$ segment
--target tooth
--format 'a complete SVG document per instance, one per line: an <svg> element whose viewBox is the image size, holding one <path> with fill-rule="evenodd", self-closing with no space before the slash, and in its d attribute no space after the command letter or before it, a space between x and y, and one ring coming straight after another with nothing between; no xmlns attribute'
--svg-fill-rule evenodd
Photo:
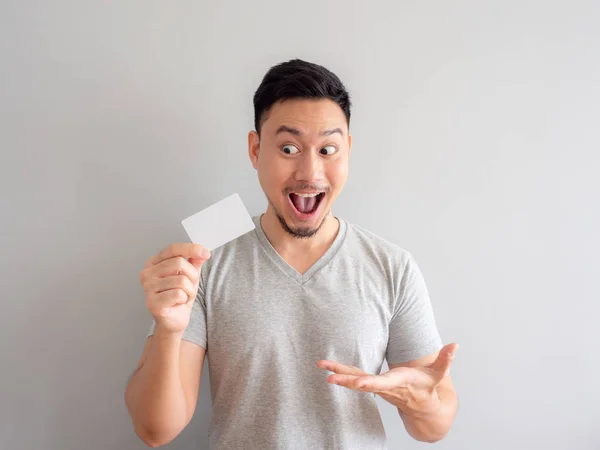
<svg viewBox="0 0 600 450"><path fill-rule="evenodd" d="M299 193L295 193L295 195L297 195L301 197L314 197L318 195L318 193L314 194Z"/></svg>

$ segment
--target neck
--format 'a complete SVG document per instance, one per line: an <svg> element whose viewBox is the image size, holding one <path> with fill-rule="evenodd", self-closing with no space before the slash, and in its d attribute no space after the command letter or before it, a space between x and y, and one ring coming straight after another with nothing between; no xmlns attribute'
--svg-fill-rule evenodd
<svg viewBox="0 0 600 450"><path fill-rule="evenodd" d="M326 217L322 225L316 234L309 238L298 238L291 235L283 228L273 208L270 204L268 209L261 217L261 225L267 238L276 251L281 255L290 254L313 254L320 253L331 245L336 238L339 228L339 222L330 212Z"/></svg>

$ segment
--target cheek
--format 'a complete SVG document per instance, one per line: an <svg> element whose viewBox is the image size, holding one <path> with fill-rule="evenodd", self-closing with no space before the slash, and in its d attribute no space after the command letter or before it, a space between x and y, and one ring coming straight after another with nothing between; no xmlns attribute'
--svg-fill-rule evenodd
<svg viewBox="0 0 600 450"><path fill-rule="evenodd" d="M330 183L336 187L340 187L345 183L348 173L348 165L346 159L340 159L332 162L327 168L327 177Z"/></svg>
<svg viewBox="0 0 600 450"><path fill-rule="evenodd" d="M279 161L276 158L270 159L265 158L259 165L259 177L262 185L270 190L281 190L289 179L289 174L291 169L285 162Z"/></svg>

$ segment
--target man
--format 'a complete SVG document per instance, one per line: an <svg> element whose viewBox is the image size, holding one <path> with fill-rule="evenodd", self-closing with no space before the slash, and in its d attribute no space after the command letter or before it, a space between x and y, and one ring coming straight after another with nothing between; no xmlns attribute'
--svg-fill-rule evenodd
<svg viewBox="0 0 600 450"><path fill-rule="evenodd" d="M338 77L324 67L296 59L271 67L254 95L255 129L248 136L249 155L269 204L265 213L254 218L256 229L210 253L197 244L173 244L148 261L140 276L154 321L138 367L127 386L126 401L137 435L151 447L170 442L189 424L195 410L204 359L208 355L212 402L209 445L213 449L386 449L386 438L374 395L378 395L396 407L409 434L420 441L435 442L447 435L457 410L457 398L448 372L457 344L442 346L424 279L409 252L331 214L331 208L346 182L351 144L349 95ZM390 370L381 374L383 360L387 359Z"/></svg>

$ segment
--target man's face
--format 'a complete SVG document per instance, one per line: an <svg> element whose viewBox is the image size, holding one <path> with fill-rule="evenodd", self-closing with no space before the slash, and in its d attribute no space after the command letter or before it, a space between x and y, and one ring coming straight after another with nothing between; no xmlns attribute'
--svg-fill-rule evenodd
<svg viewBox="0 0 600 450"><path fill-rule="evenodd" d="M271 207L277 216L283 228L295 237L304 238L314 236L328 215L335 200L342 190L348 175L348 161L351 145L346 118L341 108L333 101L326 99L319 100L293 99L272 105L262 126L260 140L256 132L252 131L248 135L249 154L254 167L258 171L259 181Z"/></svg>

